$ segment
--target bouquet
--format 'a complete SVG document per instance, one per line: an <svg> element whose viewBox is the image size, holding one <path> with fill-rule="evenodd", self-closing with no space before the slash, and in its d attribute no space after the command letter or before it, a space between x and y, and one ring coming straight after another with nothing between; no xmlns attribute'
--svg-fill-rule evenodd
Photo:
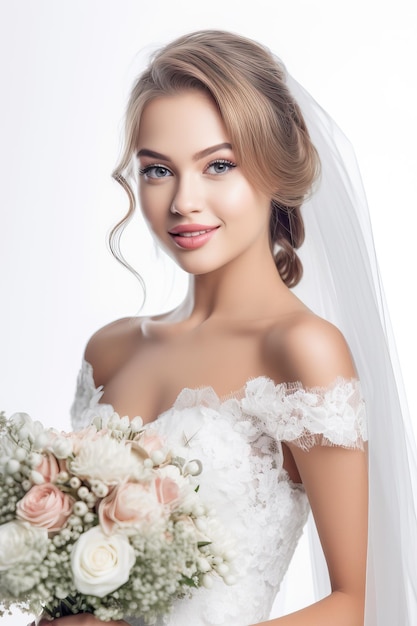
<svg viewBox="0 0 417 626"><path fill-rule="evenodd" d="M234 583L232 542L226 536L213 511L208 510L199 494L197 478L202 468L200 460L186 461L173 455L155 431L144 427L139 417L130 420L126 417L95 418L89 427L79 432L63 433L44 426L23 413L17 413L8 419L0 413L0 616L15 606L31 614L58 617L71 613L90 612L103 620L120 619L125 615L142 617L151 623L158 615L168 612L173 600L202 585L210 588L215 577L221 577L227 585Z"/></svg>

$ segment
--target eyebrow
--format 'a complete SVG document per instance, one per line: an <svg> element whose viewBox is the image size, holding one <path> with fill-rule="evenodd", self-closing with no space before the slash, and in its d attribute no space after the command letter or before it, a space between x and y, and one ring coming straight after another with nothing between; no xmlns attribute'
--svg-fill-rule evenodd
<svg viewBox="0 0 417 626"><path fill-rule="evenodd" d="M232 150L232 145L227 142L222 143L214 146L209 147L198 152L192 157L195 162L221 149L228 149ZM137 157L145 156L162 160L170 162L172 160L167 156L162 154L155 151L144 148L137 152Z"/></svg>

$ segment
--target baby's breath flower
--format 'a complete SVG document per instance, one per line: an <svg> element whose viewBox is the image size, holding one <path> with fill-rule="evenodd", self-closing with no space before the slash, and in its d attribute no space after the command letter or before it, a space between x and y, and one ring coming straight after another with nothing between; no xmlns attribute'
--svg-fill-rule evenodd
<svg viewBox="0 0 417 626"><path fill-rule="evenodd" d="M42 455L36 452L32 452L28 455L27 460L28 464L33 468L39 466L42 460Z"/></svg>
<svg viewBox="0 0 417 626"><path fill-rule="evenodd" d="M58 459L64 459L68 458L71 454L73 450L73 444L69 438L61 437L57 437L52 443L51 447L54 454Z"/></svg>
<svg viewBox="0 0 417 626"><path fill-rule="evenodd" d="M166 457L166 455L163 451L159 450L154 450L156 451L151 452L150 456L154 465L157 466L161 464L165 461Z"/></svg>
<svg viewBox="0 0 417 626"><path fill-rule="evenodd" d="M20 470L20 462L16 459L9 459L6 465L6 470L8 474L12 475L14 474Z"/></svg>
<svg viewBox="0 0 417 626"><path fill-rule="evenodd" d="M205 588L210 589L213 587L214 581L213 576L209 574L204 574L204 575L202 578L202 583Z"/></svg>
<svg viewBox="0 0 417 626"><path fill-rule="evenodd" d="M92 509L94 508L97 501L97 497L94 493L90 492L89 493L86 499L86 502L89 508Z"/></svg>
<svg viewBox="0 0 417 626"><path fill-rule="evenodd" d="M99 481L93 481L91 484L91 488L94 495L100 498L104 497L108 494L109 490L107 486L103 482Z"/></svg>
<svg viewBox="0 0 417 626"><path fill-rule="evenodd" d="M59 472L56 479L58 483L62 483L63 484L67 482L70 478L68 472L64 471L60 471L62 472Z"/></svg>
<svg viewBox="0 0 417 626"><path fill-rule="evenodd" d="M223 577L225 577L227 573L228 574L230 570L229 566L225 563L221 563L216 567L216 571Z"/></svg>
<svg viewBox="0 0 417 626"><path fill-rule="evenodd" d="M78 501L74 503L73 508L73 515L81 517L85 516L88 511L88 507L86 503L83 501Z"/></svg>
<svg viewBox="0 0 417 626"><path fill-rule="evenodd" d="M69 484L71 488L75 489L79 489L79 488L81 485L81 480L76 476L72 476L69 481Z"/></svg>
<svg viewBox="0 0 417 626"><path fill-rule="evenodd" d="M90 495L90 493L89 489L85 486L81 486L78 490L77 493L78 497L84 500Z"/></svg>
<svg viewBox="0 0 417 626"><path fill-rule="evenodd" d="M35 470L31 470L29 476L29 477L33 484L38 485L44 484L45 480L41 473Z"/></svg>
<svg viewBox="0 0 417 626"><path fill-rule="evenodd" d="M198 568L199 568L201 572L205 573L210 571L211 570L211 566L206 558L200 557L197 561Z"/></svg>
<svg viewBox="0 0 417 626"><path fill-rule="evenodd" d="M95 516L91 511L88 511L84 516L84 521L86 524L90 524L94 522Z"/></svg>
<svg viewBox="0 0 417 626"><path fill-rule="evenodd" d="M27 450L22 447L17 447L14 454L15 458L19 461L23 461L26 459L27 455Z"/></svg>

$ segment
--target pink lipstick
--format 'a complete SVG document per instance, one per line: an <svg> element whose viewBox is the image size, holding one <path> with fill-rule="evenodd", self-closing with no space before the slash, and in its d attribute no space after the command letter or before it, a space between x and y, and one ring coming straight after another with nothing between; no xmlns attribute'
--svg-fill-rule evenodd
<svg viewBox="0 0 417 626"><path fill-rule="evenodd" d="M219 226L210 226L198 224L186 224L182 225L179 225L171 229L169 233L179 247L186 249L196 249L202 246L210 240Z"/></svg>

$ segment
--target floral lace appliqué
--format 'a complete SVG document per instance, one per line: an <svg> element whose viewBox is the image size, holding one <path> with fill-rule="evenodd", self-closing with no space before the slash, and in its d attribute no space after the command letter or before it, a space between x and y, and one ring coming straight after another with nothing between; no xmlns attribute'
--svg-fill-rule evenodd
<svg viewBox="0 0 417 626"><path fill-rule="evenodd" d="M356 379L347 380L339 377L330 387L306 389L298 383L276 385L269 378L257 378L247 383L245 395L241 402L243 412L251 416L253 421L268 434L277 440L294 443L305 449L318 445L339 446L363 449L363 444L367 439L365 404L361 393L360 382Z"/></svg>

